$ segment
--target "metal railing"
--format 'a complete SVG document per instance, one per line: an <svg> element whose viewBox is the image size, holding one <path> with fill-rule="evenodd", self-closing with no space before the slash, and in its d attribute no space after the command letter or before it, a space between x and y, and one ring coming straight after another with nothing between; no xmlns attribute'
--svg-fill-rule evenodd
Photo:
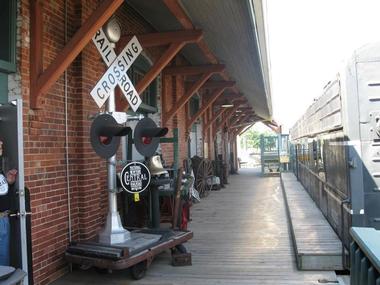
<svg viewBox="0 0 380 285"><path fill-rule="evenodd" d="M380 232L372 228L365 228L351 227L350 233L353 239L350 248L351 270L351 276L350 285L376 285L380 284Z"/></svg>

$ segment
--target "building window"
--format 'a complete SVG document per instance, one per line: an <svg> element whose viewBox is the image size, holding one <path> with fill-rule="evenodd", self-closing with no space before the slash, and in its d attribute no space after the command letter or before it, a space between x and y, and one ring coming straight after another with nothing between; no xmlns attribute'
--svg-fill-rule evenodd
<svg viewBox="0 0 380 285"><path fill-rule="evenodd" d="M192 117L199 111L200 105L200 100L199 95L198 95L191 97L191 99L189 101L189 111L190 117Z"/></svg>
<svg viewBox="0 0 380 285"><path fill-rule="evenodd" d="M158 82L157 77L145 90L142 94L139 94L141 99L142 99L142 103L139 108L139 112L146 113L155 113L158 111L157 106L157 89ZM147 58L142 55L140 55L129 69L127 73L132 82L134 86L147 74L152 65L147 59Z"/></svg>
<svg viewBox="0 0 380 285"><path fill-rule="evenodd" d="M0 72L9 73L16 71L16 12L16 0L0 0L0 34L2 38L0 42Z"/></svg>

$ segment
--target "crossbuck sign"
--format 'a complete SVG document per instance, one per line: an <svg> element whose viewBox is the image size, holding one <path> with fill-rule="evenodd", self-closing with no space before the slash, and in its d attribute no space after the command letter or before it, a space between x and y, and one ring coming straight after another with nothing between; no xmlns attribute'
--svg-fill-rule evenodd
<svg viewBox="0 0 380 285"><path fill-rule="evenodd" d="M111 44L102 29L99 29L93 37L92 39L108 68L108 69L90 93L99 108L101 108L112 92L117 85L118 85L135 113L142 101L134 87L126 72L130 67L142 51L142 48L139 42L135 36L133 37L117 57L116 54Z"/></svg>

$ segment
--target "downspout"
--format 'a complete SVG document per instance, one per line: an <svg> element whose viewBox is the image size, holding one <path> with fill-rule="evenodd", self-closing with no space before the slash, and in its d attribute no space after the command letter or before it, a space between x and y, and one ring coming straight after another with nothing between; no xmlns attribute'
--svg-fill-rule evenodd
<svg viewBox="0 0 380 285"><path fill-rule="evenodd" d="M73 241L72 240L72 230L71 207L71 199L70 184L69 161L69 150L68 139L69 141L68 134L68 81L67 70L65 70L64 75L64 86L65 108L65 157L66 167L67 189L67 193L68 221L68 234L69 242ZM66 45L67 41L67 22L68 24L67 17L67 0L65 0L64 5L64 42Z"/></svg>

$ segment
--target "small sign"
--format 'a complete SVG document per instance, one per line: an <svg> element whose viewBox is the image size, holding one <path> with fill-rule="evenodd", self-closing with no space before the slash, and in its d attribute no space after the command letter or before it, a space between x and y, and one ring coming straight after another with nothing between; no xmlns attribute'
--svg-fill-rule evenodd
<svg viewBox="0 0 380 285"><path fill-rule="evenodd" d="M143 192L149 185L151 177L149 169L141 162L131 162L124 167L121 172L121 184L124 190L130 193L134 194Z"/></svg>
<svg viewBox="0 0 380 285"><path fill-rule="evenodd" d="M6 195L8 192L8 183L5 176L4 175L0 173L0 195Z"/></svg>
<svg viewBox="0 0 380 285"><path fill-rule="evenodd" d="M117 56L111 44L102 30L100 28L93 37L92 39L107 66L110 67L108 69L90 93L100 109L108 98L116 86L119 85L119 86L134 112L136 112L142 101L126 73L127 71L142 51L142 48L139 42L135 36L133 37L118 56Z"/></svg>

